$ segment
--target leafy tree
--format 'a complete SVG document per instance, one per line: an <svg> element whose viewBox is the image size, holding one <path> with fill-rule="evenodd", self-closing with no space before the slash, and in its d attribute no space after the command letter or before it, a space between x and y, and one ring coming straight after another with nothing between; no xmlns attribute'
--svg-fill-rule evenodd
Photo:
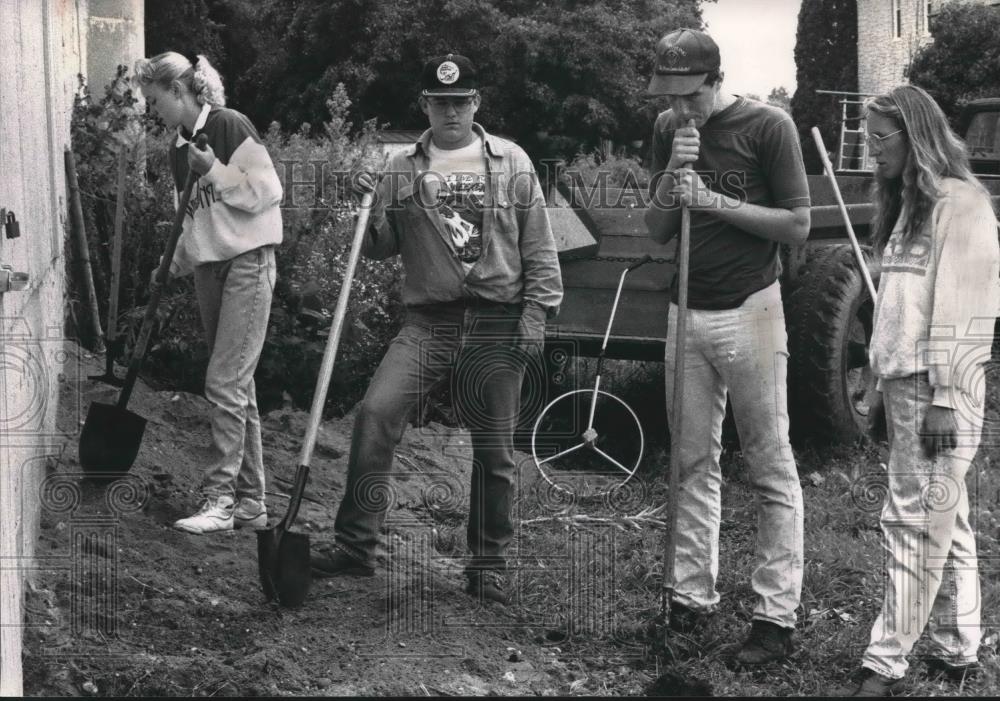
<svg viewBox="0 0 1000 701"><path fill-rule="evenodd" d="M216 62L223 61L225 54L220 36L221 25L210 16L212 8L222 3L218 0L171 0L167 2L160 0L145 0L145 34L147 55L151 56L170 50L187 54L194 53L204 53Z"/></svg>
<svg viewBox="0 0 1000 701"><path fill-rule="evenodd" d="M828 147L835 145L838 141L841 110L834 96L816 94L817 89L857 92L857 0L802 0L798 20L795 51L797 89L791 100L791 111L799 130L807 173L822 173L822 165L810 135L811 126L818 126Z"/></svg>
<svg viewBox="0 0 1000 701"><path fill-rule="evenodd" d="M772 89L767 98L766 102L771 105L781 108L787 112L791 113L791 99L786 88L781 86Z"/></svg>
<svg viewBox="0 0 1000 701"><path fill-rule="evenodd" d="M926 89L939 103L945 112L954 117L965 103L975 98L1000 96L1000 46L996 39L1000 34L1000 13L993 6L946 4L932 21L930 28L934 41L917 52L908 70L909 81Z"/></svg>
<svg viewBox="0 0 1000 701"><path fill-rule="evenodd" d="M648 131L658 108L643 95L653 67L655 42L676 26L701 26L697 0L555 0L545 3L526 0L417 0L401 3L390 0L265 0L252 4L245 0L185 0L206 3L230 59L241 51L240 67L222 66L233 101L260 126L276 120L291 131L303 122L322 123L329 94L342 82L352 98L351 118L356 124L374 118L395 128L418 128L427 124L414 99L422 63L428 56L452 51L471 57L482 75L484 102L478 117L493 130L514 137L536 154L554 149L568 155L603 138L629 142ZM253 61L246 59L252 46Z"/></svg>

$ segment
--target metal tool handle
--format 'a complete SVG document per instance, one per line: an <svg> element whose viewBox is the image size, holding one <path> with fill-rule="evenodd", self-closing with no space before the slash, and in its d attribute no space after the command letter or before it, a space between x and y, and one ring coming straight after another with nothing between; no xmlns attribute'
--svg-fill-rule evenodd
<svg viewBox="0 0 1000 701"><path fill-rule="evenodd" d="M596 410L596 404L600 388L603 364L605 357L605 352L616 314L626 276L630 272L653 260L652 256L647 254L621 272L607 327L597 359L595 385L590 406L587 428L591 430Z"/></svg>
<svg viewBox="0 0 1000 701"><path fill-rule="evenodd" d="M622 271L617 288L613 303L609 320L604 337L599 357L599 361L602 359L607 345L619 302L625 279L628 273L652 261L652 256L647 254L642 258ZM598 375L600 373L598 368Z"/></svg>
<svg viewBox="0 0 1000 701"><path fill-rule="evenodd" d="M864 279L872 300L876 299L877 292L872 279L852 225L846 206L844 202L835 176L833 167L828 155L819 129L814 126L811 130L812 135L824 167L824 171L831 184L838 206L845 224L854 254L858 262L859 268Z"/></svg>
<svg viewBox="0 0 1000 701"><path fill-rule="evenodd" d="M313 398L307 430L298 463L303 466L309 466L314 447L337 352L343 324L346 314L350 290L358 260L360 256L361 246L368 227L368 221L374 193L366 193L362 198L359 215L356 223L352 245L340 292L332 326L330 331Z"/></svg>
<svg viewBox="0 0 1000 701"><path fill-rule="evenodd" d="M198 176L193 170L189 169L182 194L180 198L173 225L166 247L150 289L150 293L139 336L131 358L117 406L123 411L126 407L143 361L151 334L157 306L162 295L162 290L168 279L170 266L183 228L183 223L194 186ZM197 138L197 147L202 151L207 144L207 136L201 133Z"/></svg>

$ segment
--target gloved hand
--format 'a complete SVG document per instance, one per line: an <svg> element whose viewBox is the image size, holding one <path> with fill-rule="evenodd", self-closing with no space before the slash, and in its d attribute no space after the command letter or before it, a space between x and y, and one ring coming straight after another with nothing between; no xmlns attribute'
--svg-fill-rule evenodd
<svg viewBox="0 0 1000 701"><path fill-rule="evenodd" d="M519 321L517 346L530 354L540 353L544 345L545 335L546 312L543 308L530 304L525 304Z"/></svg>
<svg viewBox="0 0 1000 701"><path fill-rule="evenodd" d="M351 185L352 191L357 198L361 199L364 195L375 191L377 184L377 180L376 175L368 171L359 171L352 176L351 181Z"/></svg>

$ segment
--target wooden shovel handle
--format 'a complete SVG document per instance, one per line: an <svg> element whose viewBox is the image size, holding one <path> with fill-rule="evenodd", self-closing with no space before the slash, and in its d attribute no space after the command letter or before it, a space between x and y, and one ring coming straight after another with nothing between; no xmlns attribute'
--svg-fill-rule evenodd
<svg viewBox="0 0 1000 701"><path fill-rule="evenodd" d="M359 257L364 236L367 232L369 216L373 198L373 193L366 193L362 199L349 258L341 288L335 313L315 389L305 438L303 443L299 461L300 466L309 466L314 447L337 352L350 294L350 289Z"/></svg>
<svg viewBox="0 0 1000 701"><path fill-rule="evenodd" d="M284 517L281 522L279 530L286 531L290 529L297 516L304 493L310 469L308 465L300 464L297 469L295 480L291 494L289 504Z"/></svg>
<svg viewBox="0 0 1000 701"><path fill-rule="evenodd" d="M681 230L677 255L678 271L678 311L676 323L672 412L673 418L670 428L670 442L671 446L667 512L668 527L664 551L663 596L663 614L668 622L673 591L672 586L675 571L677 512L681 451L680 447L683 431L683 406L688 288L690 246L690 214L687 204L681 203ZM688 126L694 126L694 121L690 120ZM688 168L694 164L685 164Z"/></svg>
<svg viewBox="0 0 1000 701"><path fill-rule="evenodd" d="M128 146L123 143L119 152L116 203L111 258L111 278L106 336L110 352L110 347L117 334L118 303L120 279L122 235L127 166Z"/></svg>
<svg viewBox="0 0 1000 701"><path fill-rule="evenodd" d="M145 355L163 288L168 279L170 266L183 228L183 223L194 186L198 176L194 171L189 169L182 194L179 201L173 225L166 247L150 289L150 293L139 336L131 358L122 390L117 405L119 409L125 410ZM203 151L207 143L207 136L200 133L197 139L197 147Z"/></svg>

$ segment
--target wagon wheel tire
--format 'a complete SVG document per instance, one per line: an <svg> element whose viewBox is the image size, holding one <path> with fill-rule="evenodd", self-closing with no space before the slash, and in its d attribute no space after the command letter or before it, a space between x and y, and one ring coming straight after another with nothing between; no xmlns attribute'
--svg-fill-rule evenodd
<svg viewBox="0 0 1000 701"><path fill-rule="evenodd" d="M868 420L869 393L871 374L868 362L868 347L872 330L873 303L849 245L837 244L810 249L805 267L786 299L785 307L789 344L788 386L791 440L800 445L807 443L822 444L851 443L864 436Z"/></svg>

